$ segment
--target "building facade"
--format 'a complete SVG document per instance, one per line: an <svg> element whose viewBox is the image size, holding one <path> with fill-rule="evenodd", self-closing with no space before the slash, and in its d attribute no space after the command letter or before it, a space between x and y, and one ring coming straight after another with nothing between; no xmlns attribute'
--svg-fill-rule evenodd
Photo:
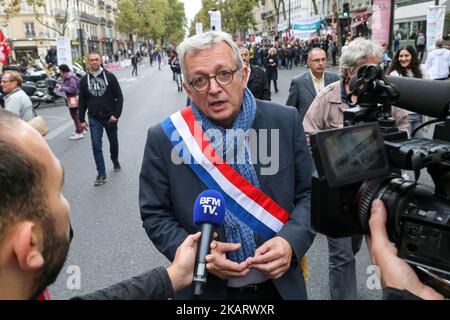
<svg viewBox="0 0 450 320"><path fill-rule="evenodd" d="M3 8L0 8L0 27L6 35L11 47L12 58L17 61L25 54L35 58L46 54L49 48L56 45L56 38L61 35L51 28L61 30L66 25L64 36L71 39L72 57L80 57L82 50L84 54L90 51L94 51L104 54L112 54L120 48L125 48L127 41L126 36L117 32L114 27L117 13L117 0L48 0L45 7L38 7L39 19L49 26L45 26L36 19L34 9L26 4L26 0L21 0L21 11L8 19ZM63 23L67 12L67 23Z"/></svg>

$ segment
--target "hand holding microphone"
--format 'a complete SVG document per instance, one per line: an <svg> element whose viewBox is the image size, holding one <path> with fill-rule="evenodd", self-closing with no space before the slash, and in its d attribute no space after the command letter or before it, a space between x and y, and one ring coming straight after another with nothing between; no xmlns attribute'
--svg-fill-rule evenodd
<svg viewBox="0 0 450 320"><path fill-rule="evenodd" d="M205 190L197 198L194 205L193 218L194 223L200 226L201 234L200 243L197 252L193 280L195 286L194 291L194 295L201 295L207 279L207 274L205 257L210 253L210 248L215 228L223 224L226 206L223 196L218 192L214 190Z"/></svg>

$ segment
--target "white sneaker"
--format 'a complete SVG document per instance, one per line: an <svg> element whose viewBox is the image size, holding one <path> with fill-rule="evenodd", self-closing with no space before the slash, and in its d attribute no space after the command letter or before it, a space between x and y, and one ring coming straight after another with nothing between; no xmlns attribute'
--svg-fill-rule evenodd
<svg viewBox="0 0 450 320"><path fill-rule="evenodd" d="M84 136L84 134L80 133L79 134L75 134L70 137L69 139L71 140L75 140L82 139Z"/></svg>

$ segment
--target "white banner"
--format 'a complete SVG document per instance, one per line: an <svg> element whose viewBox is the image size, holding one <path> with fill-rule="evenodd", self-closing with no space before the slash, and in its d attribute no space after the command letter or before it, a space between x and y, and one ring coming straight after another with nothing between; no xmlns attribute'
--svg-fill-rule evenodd
<svg viewBox="0 0 450 320"><path fill-rule="evenodd" d="M70 40L69 38L61 37L57 37L56 41L57 57L57 61L58 65L65 64L69 66L73 65L72 64L72 57Z"/></svg>
<svg viewBox="0 0 450 320"><path fill-rule="evenodd" d="M196 35L204 33L203 32L203 24L200 22L195 24L196 30Z"/></svg>
<svg viewBox="0 0 450 320"><path fill-rule="evenodd" d="M427 26L426 43L428 52L434 49L436 40L443 37L443 33L445 18L445 12L446 6L429 6L427 13Z"/></svg>
<svg viewBox="0 0 450 320"><path fill-rule="evenodd" d="M221 26L221 15L220 11L209 11L211 23L211 30L222 31Z"/></svg>

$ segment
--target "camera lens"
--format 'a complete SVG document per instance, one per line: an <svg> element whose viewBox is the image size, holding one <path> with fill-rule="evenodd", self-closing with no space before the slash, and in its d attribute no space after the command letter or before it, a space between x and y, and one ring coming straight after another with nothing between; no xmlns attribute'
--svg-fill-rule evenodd
<svg viewBox="0 0 450 320"><path fill-rule="evenodd" d="M366 234L370 233L369 224L371 205L374 199L381 199L384 203L388 212L387 227L389 238L394 242L397 238L399 233L400 223L400 218L402 214L408 208L415 184L415 182L407 180L398 175L391 174L393 175L385 176L380 178L368 180L363 183L360 188L357 195L357 203L358 217L361 228Z"/></svg>

